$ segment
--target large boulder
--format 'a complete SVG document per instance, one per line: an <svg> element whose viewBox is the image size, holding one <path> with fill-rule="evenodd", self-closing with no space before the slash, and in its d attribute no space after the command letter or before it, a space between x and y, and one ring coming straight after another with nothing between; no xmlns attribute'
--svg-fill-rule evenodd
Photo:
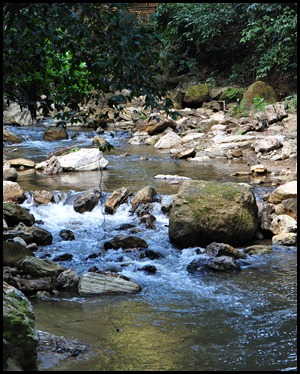
<svg viewBox="0 0 300 374"><path fill-rule="evenodd" d="M200 106L203 102L208 101L209 97L209 87L205 84L196 84L198 85L193 85L188 87L186 91L183 99L184 103L190 107L194 108Z"/></svg>
<svg viewBox="0 0 300 374"><path fill-rule="evenodd" d="M67 155L59 156L57 158L61 165L64 171L90 171L102 169L106 168L108 161L103 157L103 153L97 148L84 148L75 152L71 152Z"/></svg>
<svg viewBox="0 0 300 374"><path fill-rule="evenodd" d="M220 242L232 245L240 245L252 240L258 227L258 209L255 198L250 186L244 184L232 183L223 183L211 181L192 181L184 181L179 189L178 193L174 198L174 202L170 211L169 220L169 236L171 243L180 248L184 248L198 246L206 246L213 242Z"/></svg>
<svg viewBox="0 0 300 374"><path fill-rule="evenodd" d="M14 287L3 281L3 367L4 371L17 371L30 370L34 369L36 364L38 339L35 328L35 319L31 303L29 301L22 292L18 290Z"/></svg>
<svg viewBox="0 0 300 374"><path fill-rule="evenodd" d="M274 104L277 100L277 96L275 91L271 86L266 83L262 81L257 81L253 83L252 83L245 92L241 101L241 105L243 106L250 107L253 105L255 97L259 97L264 99L265 103L270 104Z"/></svg>

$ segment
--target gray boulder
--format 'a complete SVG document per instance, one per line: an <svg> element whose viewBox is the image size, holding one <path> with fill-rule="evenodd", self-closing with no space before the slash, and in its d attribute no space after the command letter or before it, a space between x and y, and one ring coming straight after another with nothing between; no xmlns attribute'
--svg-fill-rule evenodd
<svg viewBox="0 0 300 374"><path fill-rule="evenodd" d="M31 250L19 243L14 241L10 242L3 241L3 266L14 266L17 262L21 260L25 257L28 256L34 256L34 255Z"/></svg>
<svg viewBox="0 0 300 374"><path fill-rule="evenodd" d="M234 183L223 183L211 181L185 181L180 187L178 193L174 198L174 202L170 211L169 220L169 237L172 244L180 248L184 248L198 246L206 246L213 242L217 242L226 243L232 245L239 245L252 240L258 227L258 210L254 194L249 185Z"/></svg>
<svg viewBox="0 0 300 374"><path fill-rule="evenodd" d="M95 189L91 189L91 190L86 191L75 198L73 205L73 207L76 212L83 213L87 211L92 211L99 201L102 196L102 194L100 190Z"/></svg>
<svg viewBox="0 0 300 374"><path fill-rule="evenodd" d="M35 222L35 217L29 211L29 210L16 204L12 202L4 202L3 205L3 215L9 227L16 225L21 222L28 226L32 226Z"/></svg>
<svg viewBox="0 0 300 374"><path fill-rule="evenodd" d="M45 259L41 259L34 257L26 256L21 260L16 263L16 267L24 273L36 277L45 277L58 276L59 274L67 269L59 264L55 263L54 261Z"/></svg>

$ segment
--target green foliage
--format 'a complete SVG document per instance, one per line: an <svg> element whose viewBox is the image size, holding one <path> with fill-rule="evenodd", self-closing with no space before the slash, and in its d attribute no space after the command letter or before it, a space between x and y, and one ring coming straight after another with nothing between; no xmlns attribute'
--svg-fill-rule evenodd
<svg viewBox="0 0 300 374"><path fill-rule="evenodd" d="M235 101L238 102L242 99L244 91L245 91L244 89L233 87L229 87L223 91L220 97L220 100L224 100L228 103L229 102Z"/></svg>
<svg viewBox="0 0 300 374"><path fill-rule="evenodd" d="M285 106L286 109L292 113L298 112L297 111L297 94L294 94L286 97L284 102Z"/></svg>
<svg viewBox="0 0 300 374"><path fill-rule="evenodd" d="M38 108L42 108L45 115L54 107L63 114L62 123L74 117L81 103L86 103L92 99L97 100L105 94L127 89L131 92L129 100L134 96L147 95L154 105L158 102L154 97L161 97L162 93L157 89L154 77L158 73L159 37L153 30L152 25L140 22L136 16L127 12L128 3L3 3L3 78L4 96L9 100L19 102L21 106L29 107L34 118ZM117 106L116 102L110 102L111 106Z"/></svg>
<svg viewBox="0 0 300 374"><path fill-rule="evenodd" d="M162 3L158 7L154 17L157 30L162 33L163 54L160 58L172 67L177 66L178 72L184 60L186 68L191 61L193 67L200 71L207 67L217 75L222 76L228 80L229 84L249 82L268 77L273 73L289 71L292 80L296 78L297 58L297 3L292 3Z"/></svg>
<svg viewBox="0 0 300 374"><path fill-rule="evenodd" d="M291 69L296 74L297 62L296 58L297 54L296 48L297 42L297 16L295 4L273 3L255 3L247 5L247 10L250 14L248 21L243 30L240 42L248 45L254 55L251 60L256 73L256 79L260 79L266 77L273 69L279 69L283 72Z"/></svg>
<svg viewBox="0 0 300 374"><path fill-rule="evenodd" d="M268 104L263 97L261 97L258 95L254 97L253 102L252 109L259 111L263 111L264 107Z"/></svg>

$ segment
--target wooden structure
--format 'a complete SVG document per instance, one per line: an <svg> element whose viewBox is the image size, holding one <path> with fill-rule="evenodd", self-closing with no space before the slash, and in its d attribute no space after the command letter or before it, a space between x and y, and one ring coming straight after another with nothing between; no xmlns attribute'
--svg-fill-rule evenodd
<svg viewBox="0 0 300 374"><path fill-rule="evenodd" d="M130 3L129 11L135 13L140 17L142 17L146 19L154 12L159 3Z"/></svg>

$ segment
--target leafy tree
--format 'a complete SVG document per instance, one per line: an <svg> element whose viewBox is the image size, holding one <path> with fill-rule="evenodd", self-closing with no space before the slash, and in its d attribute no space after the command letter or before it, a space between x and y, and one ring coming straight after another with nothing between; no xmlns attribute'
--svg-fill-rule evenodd
<svg viewBox="0 0 300 374"><path fill-rule="evenodd" d="M153 30L151 24L141 23L135 15L127 12L128 4L124 3L3 3L3 78L4 96L7 100L16 101L22 106L28 107L35 118L39 104L46 115L53 106L60 111L63 121L79 110L79 104L92 99L98 99L105 93L125 89L131 90L131 96L147 95L149 105L156 105L161 93L156 89L155 78L159 53L159 37ZM118 105L120 97L110 100L110 105Z"/></svg>
<svg viewBox="0 0 300 374"><path fill-rule="evenodd" d="M297 3L164 3L159 5L154 17L156 30L162 33L163 37L162 42L164 46L162 50L161 61L170 66L173 71L178 73L190 71L205 72L207 79L209 74L225 78L228 83L242 83L269 77L275 73L279 75L288 71L292 80L296 79L297 39Z"/></svg>

